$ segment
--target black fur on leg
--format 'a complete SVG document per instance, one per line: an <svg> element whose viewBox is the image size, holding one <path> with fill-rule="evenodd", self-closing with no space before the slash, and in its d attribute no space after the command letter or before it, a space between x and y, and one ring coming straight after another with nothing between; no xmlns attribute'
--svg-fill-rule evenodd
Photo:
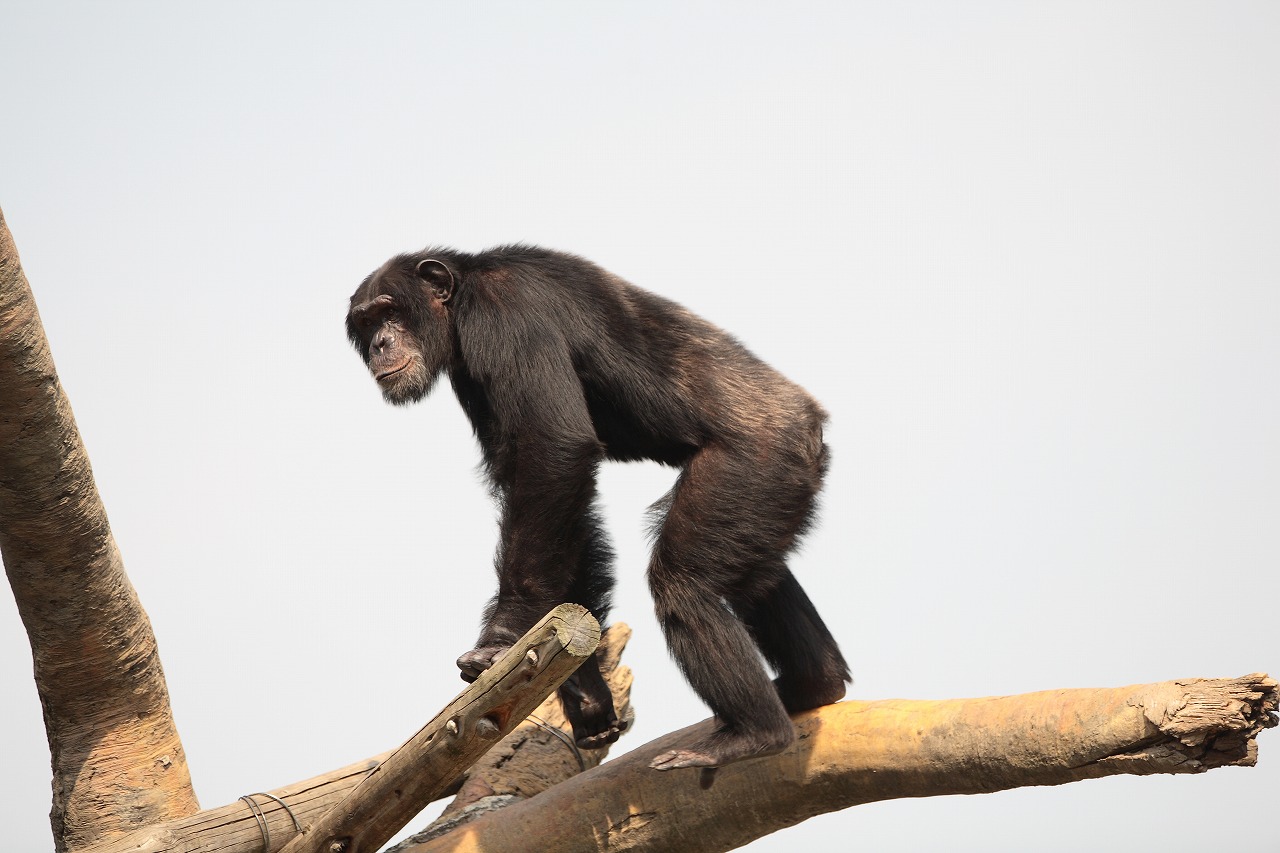
<svg viewBox="0 0 1280 853"><path fill-rule="evenodd" d="M685 767L716 767L739 760L781 752L795 740L794 729L760 662L757 651L743 625L728 610L723 603L708 597L689 597L673 606L667 600L659 603L659 618L672 654L693 688L712 710L720 724L715 731L693 743L655 757L650 766L663 770ZM705 637L715 637L717 641L709 646L701 641ZM726 671L735 675L725 678Z"/></svg>
<svg viewBox="0 0 1280 853"><path fill-rule="evenodd" d="M840 701L845 695L846 685L851 679L848 667L835 641L805 592L784 564L769 570L781 579L768 594L753 601L731 600L734 610L746 625L765 658L778 675L773 683L788 712L795 713Z"/></svg>

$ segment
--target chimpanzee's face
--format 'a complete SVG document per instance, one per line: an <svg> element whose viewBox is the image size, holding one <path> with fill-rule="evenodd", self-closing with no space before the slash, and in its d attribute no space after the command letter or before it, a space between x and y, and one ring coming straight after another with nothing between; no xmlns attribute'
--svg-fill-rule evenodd
<svg viewBox="0 0 1280 853"><path fill-rule="evenodd" d="M394 259L363 282L352 297L347 320L348 336L365 362L387 401L399 405L415 402L426 396L451 360L453 351L450 316L446 305L453 292L453 275L442 262L430 259L418 261L404 257Z"/></svg>

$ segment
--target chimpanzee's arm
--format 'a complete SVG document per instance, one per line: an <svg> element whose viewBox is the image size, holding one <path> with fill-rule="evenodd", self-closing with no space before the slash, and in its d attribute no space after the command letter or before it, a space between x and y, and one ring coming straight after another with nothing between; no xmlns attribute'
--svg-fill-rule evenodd
<svg viewBox="0 0 1280 853"><path fill-rule="evenodd" d="M593 509L596 465L604 452L594 430L580 384L565 345L550 334L535 341L525 337L524 346L502 370L489 369L481 378L492 422L483 436L492 479L501 502L502 514L497 562L498 592L488 608L477 650L508 646L554 606L568 600L585 605L601 619L607 606L610 556Z"/></svg>

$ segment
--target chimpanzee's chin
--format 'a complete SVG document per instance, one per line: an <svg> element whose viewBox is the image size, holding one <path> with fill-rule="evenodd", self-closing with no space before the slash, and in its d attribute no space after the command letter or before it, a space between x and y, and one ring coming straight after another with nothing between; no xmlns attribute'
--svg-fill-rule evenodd
<svg viewBox="0 0 1280 853"><path fill-rule="evenodd" d="M420 401L430 394L434 387L438 378L438 374L425 381L407 381L395 382L383 385L382 392L385 400L389 403L399 406L407 406Z"/></svg>

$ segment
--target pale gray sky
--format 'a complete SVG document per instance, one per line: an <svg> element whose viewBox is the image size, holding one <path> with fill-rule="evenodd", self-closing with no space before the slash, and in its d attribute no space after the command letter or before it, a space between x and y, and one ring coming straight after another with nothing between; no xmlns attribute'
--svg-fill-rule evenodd
<svg viewBox="0 0 1280 853"><path fill-rule="evenodd" d="M469 647L492 582L494 511L475 472L475 444L447 387L414 409L387 408L342 335L346 299L360 278L393 253L439 242L471 250L519 239L577 252L718 322L826 403L834 456L822 520L793 566L838 636L855 673L854 698L973 696L1280 670L1276 620L1280 591L1280 7L1273 3L287 3L4 3L1 40L0 201L17 242L131 576L154 622L200 801L211 808L398 745L461 688L452 659ZM1239 827L1256 847L1280 797L1280 735L1265 734L1259 768L871 805L813 820L754 844L751 850L1203 850ZM667 489L674 473L652 466L609 466L601 476L621 577L614 618L632 624L638 722L620 752L707 715L665 655L644 582L643 508ZM25 635L9 597L0 595L0 813L14 849L50 850L48 755Z"/></svg>

